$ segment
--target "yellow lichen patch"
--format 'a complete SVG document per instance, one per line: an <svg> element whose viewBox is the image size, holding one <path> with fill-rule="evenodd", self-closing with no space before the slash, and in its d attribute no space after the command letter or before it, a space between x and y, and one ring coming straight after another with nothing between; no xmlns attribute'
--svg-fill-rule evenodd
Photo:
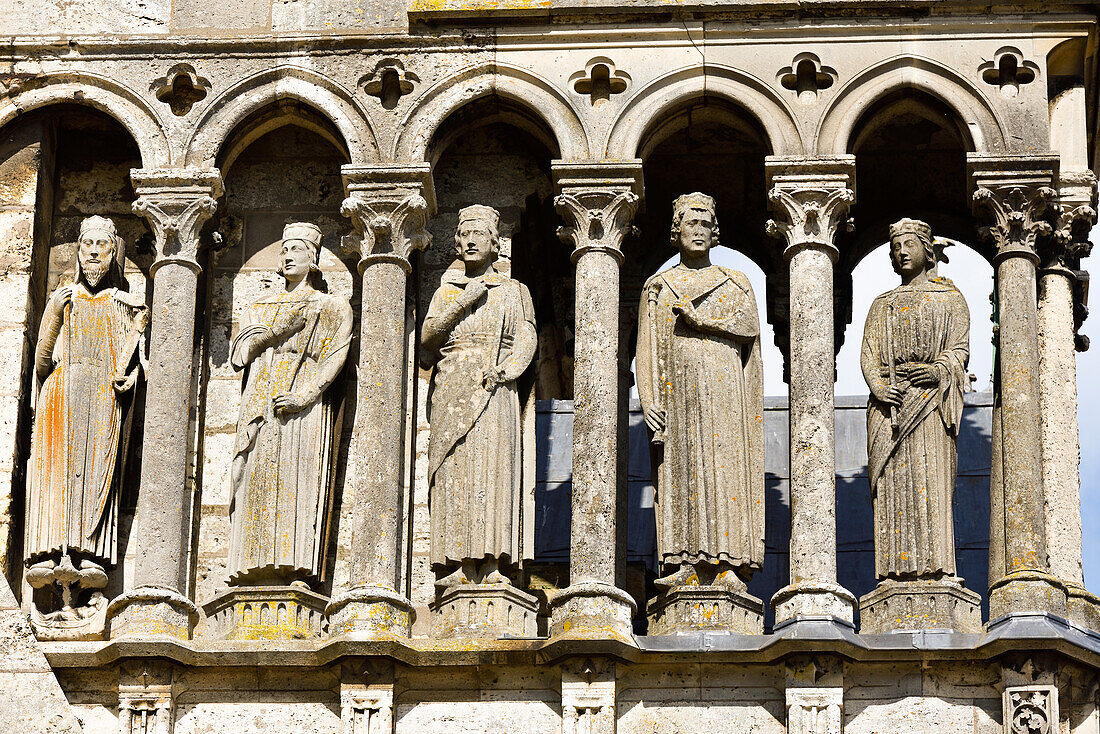
<svg viewBox="0 0 1100 734"><path fill-rule="evenodd" d="M473 11L484 12L518 10L531 10L551 7L551 0L411 0L407 10L412 13L434 13L452 11Z"/></svg>

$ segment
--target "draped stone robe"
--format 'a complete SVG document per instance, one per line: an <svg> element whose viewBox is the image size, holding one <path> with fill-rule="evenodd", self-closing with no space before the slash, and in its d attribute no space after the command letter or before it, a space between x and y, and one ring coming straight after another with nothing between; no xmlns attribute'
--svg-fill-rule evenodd
<svg viewBox="0 0 1100 734"><path fill-rule="evenodd" d="M117 563L117 532L126 416L122 412L123 398L113 388L113 380L138 368L138 349L147 314L141 301L127 292L111 287L93 294L78 282L59 322L46 316L41 327L39 361L53 359L55 366L41 385L36 404L28 486L28 527L26 537L27 560L34 562L65 552L77 552L102 565Z"/></svg>
<svg viewBox="0 0 1100 734"><path fill-rule="evenodd" d="M348 300L302 287L290 293L281 293L255 303L245 312L242 326L231 347L231 363L238 369L247 368L235 444L229 561L230 582L241 582L257 572L306 579L323 578L327 523L330 509L333 446L336 442L333 405L323 396L298 413L275 414L271 400L281 393L300 392L311 384L323 390L328 385L317 385L323 365L333 361L342 366L349 350L353 317ZM248 343L291 320L302 303L306 303L306 325L247 363Z"/></svg>
<svg viewBox="0 0 1100 734"><path fill-rule="evenodd" d="M642 407L655 405L667 412L663 436L656 436L656 504L659 560L666 565L719 561L754 570L762 565L764 553L764 465L762 368L758 310L751 287L745 274L715 265L697 270L678 265L651 278L644 287L640 307L636 370ZM692 324L672 311L674 303L691 301L701 322Z"/></svg>
<svg viewBox="0 0 1100 734"><path fill-rule="evenodd" d="M957 438L963 407L963 395L969 351L969 311L963 296L948 278L936 278L925 282L896 288L876 298L867 316L861 355L862 368L871 392L868 405L868 472L874 505L876 572L879 578L932 578L955 575L952 505L957 467ZM893 363L933 363L941 381L937 387L918 387L898 378L896 385L904 390L903 404L897 409L898 430L891 429L890 406L881 400L889 384L889 354L887 347L887 319L892 319Z"/></svg>
<svg viewBox="0 0 1100 734"><path fill-rule="evenodd" d="M533 553L533 476L524 467L533 465L533 424L525 416L529 391L520 389L519 379L535 356L537 341L533 303L526 285L491 270L480 278L488 290L485 296L452 327L437 355L428 355L428 361L436 361L429 399L429 470L432 564L442 566L493 557L514 564ZM425 328L442 315L470 281L463 271L448 270L427 311ZM505 380L486 390L482 385L483 372L495 364L503 367Z"/></svg>

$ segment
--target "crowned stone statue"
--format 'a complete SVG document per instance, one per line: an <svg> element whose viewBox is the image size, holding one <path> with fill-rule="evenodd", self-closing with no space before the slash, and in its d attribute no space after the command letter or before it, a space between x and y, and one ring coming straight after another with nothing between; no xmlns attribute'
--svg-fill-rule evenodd
<svg viewBox="0 0 1100 734"><path fill-rule="evenodd" d="M445 271L441 284L431 300L422 329L423 363L434 368L429 399L429 471L431 530L431 560L441 594L469 585L508 585L528 549L523 526L531 521L530 476L525 477L525 452L532 448L524 433L531 423L523 419L528 389L521 389L520 382L538 350L533 303L527 287L498 269L501 242L498 211L488 206L475 205L461 209L454 243L462 266ZM501 601L524 603L528 595L512 593Z"/></svg>
<svg viewBox="0 0 1100 734"><path fill-rule="evenodd" d="M890 256L895 271L901 276L901 285L875 298L867 316L860 361L870 391L867 414L868 472L874 508L876 574L883 584L860 602L864 630L887 631L883 623L923 627L967 627L971 620L945 616L941 610L957 606L969 614L974 601L956 576L952 506L956 475L957 439L962 416L969 350L969 310L963 295L950 280L937 274L946 241L933 239L928 223L904 218L890 227ZM874 603L892 590L918 607L900 610L895 603L888 612ZM936 605L928 595L947 593L962 603ZM899 582L920 582L923 586L894 587Z"/></svg>
<svg viewBox="0 0 1100 734"><path fill-rule="evenodd" d="M640 305L636 367L639 397L654 446L659 564L662 575L655 584L671 598L679 591L704 586L720 597L726 590L756 610L760 603L745 593L746 583L762 565L764 550L763 388L759 318L752 287L744 273L710 263L710 251L719 239L713 198L696 192L675 199L670 241L680 251L680 263L650 278L644 286ZM667 618L657 628L668 630Z"/></svg>
<svg viewBox="0 0 1100 734"><path fill-rule="evenodd" d="M102 589L107 583L106 571L118 562L118 522L126 440L130 421L130 398L141 371L141 346L149 315L141 298L130 294L124 277L125 247L112 220L94 215L82 221L77 248L75 283L57 288L46 303L35 354L35 372L38 386L28 481L26 551L28 584L39 590L56 583L62 593L58 610L45 612L36 605L31 617L40 636L73 639L98 633L88 627L101 613L106 602L97 590L84 605L84 590Z"/></svg>
<svg viewBox="0 0 1100 734"><path fill-rule="evenodd" d="M279 273L285 280L285 290L256 302L245 311L242 325L231 346L230 361L234 368L245 372L232 469L231 536L229 554L230 583L237 585L309 585L324 577L325 533L330 506L334 439L334 409L324 394L342 372L349 348L354 317L348 300L314 288L312 275L317 272L322 235L318 227L310 223L286 224L282 235Z"/></svg>

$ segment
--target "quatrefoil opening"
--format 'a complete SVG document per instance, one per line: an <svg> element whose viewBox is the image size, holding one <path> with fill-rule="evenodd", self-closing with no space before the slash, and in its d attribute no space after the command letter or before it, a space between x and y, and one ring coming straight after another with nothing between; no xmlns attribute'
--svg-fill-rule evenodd
<svg viewBox="0 0 1100 734"><path fill-rule="evenodd" d="M167 104L174 115L179 116L184 116L188 114L196 103L202 100L208 95L211 85L207 79L198 75L192 65L184 63L180 63L170 68L165 76L157 79L151 83L150 88L158 100Z"/></svg>
<svg viewBox="0 0 1100 734"><path fill-rule="evenodd" d="M389 58L379 61L371 73L361 78L359 84L365 93L378 99L382 107L387 110L392 110L398 105L400 98L412 92L416 83L420 81L419 77L414 73L406 70L403 64L397 59Z"/></svg>
<svg viewBox="0 0 1100 734"><path fill-rule="evenodd" d="M796 92L799 102L810 105L816 101L820 92L832 86L838 77L836 70L831 67L823 66L818 56L808 51L795 56L791 65L780 70L777 76L780 85L789 90Z"/></svg>
<svg viewBox="0 0 1100 734"><path fill-rule="evenodd" d="M1033 82L1039 76L1039 68L1037 64L1031 61L1025 60L1019 49L1007 46L998 50L994 55L993 60L986 62L979 66L979 76L985 83L998 87L1003 95L1010 98L1015 97L1019 94L1020 86Z"/></svg>
<svg viewBox="0 0 1100 734"><path fill-rule="evenodd" d="M574 91L579 94L589 96L592 107L601 105L610 100L611 96L625 91L630 83L630 77L626 72L616 69L613 61L606 57L595 57L587 63L584 70L576 72L569 77L569 82Z"/></svg>

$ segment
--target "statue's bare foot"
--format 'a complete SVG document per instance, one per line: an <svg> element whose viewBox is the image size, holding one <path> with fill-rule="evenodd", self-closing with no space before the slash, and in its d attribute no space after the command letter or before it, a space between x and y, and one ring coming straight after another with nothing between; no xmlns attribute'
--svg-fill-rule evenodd
<svg viewBox="0 0 1100 734"><path fill-rule="evenodd" d="M488 574L487 574L483 582L487 584L509 584L510 580L498 570L495 569Z"/></svg>
<svg viewBox="0 0 1100 734"><path fill-rule="evenodd" d="M736 592L744 592L748 589L745 581L739 577L735 571L731 569L726 569L717 573L712 584L718 586L724 586Z"/></svg>
<svg viewBox="0 0 1100 734"><path fill-rule="evenodd" d="M699 581L698 576L694 568L689 564L684 564L676 572L654 580L656 588L667 591L684 586L695 585L699 585Z"/></svg>
<svg viewBox="0 0 1100 734"><path fill-rule="evenodd" d="M296 579L290 582L290 586L295 588L299 588L303 589L310 590L310 585L304 580L300 579Z"/></svg>
<svg viewBox="0 0 1100 734"><path fill-rule="evenodd" d="M459 568L445 577L438 579L435 583L436 591L443 591L452 587L470 583L469 579L463 569Z"/></svg>

